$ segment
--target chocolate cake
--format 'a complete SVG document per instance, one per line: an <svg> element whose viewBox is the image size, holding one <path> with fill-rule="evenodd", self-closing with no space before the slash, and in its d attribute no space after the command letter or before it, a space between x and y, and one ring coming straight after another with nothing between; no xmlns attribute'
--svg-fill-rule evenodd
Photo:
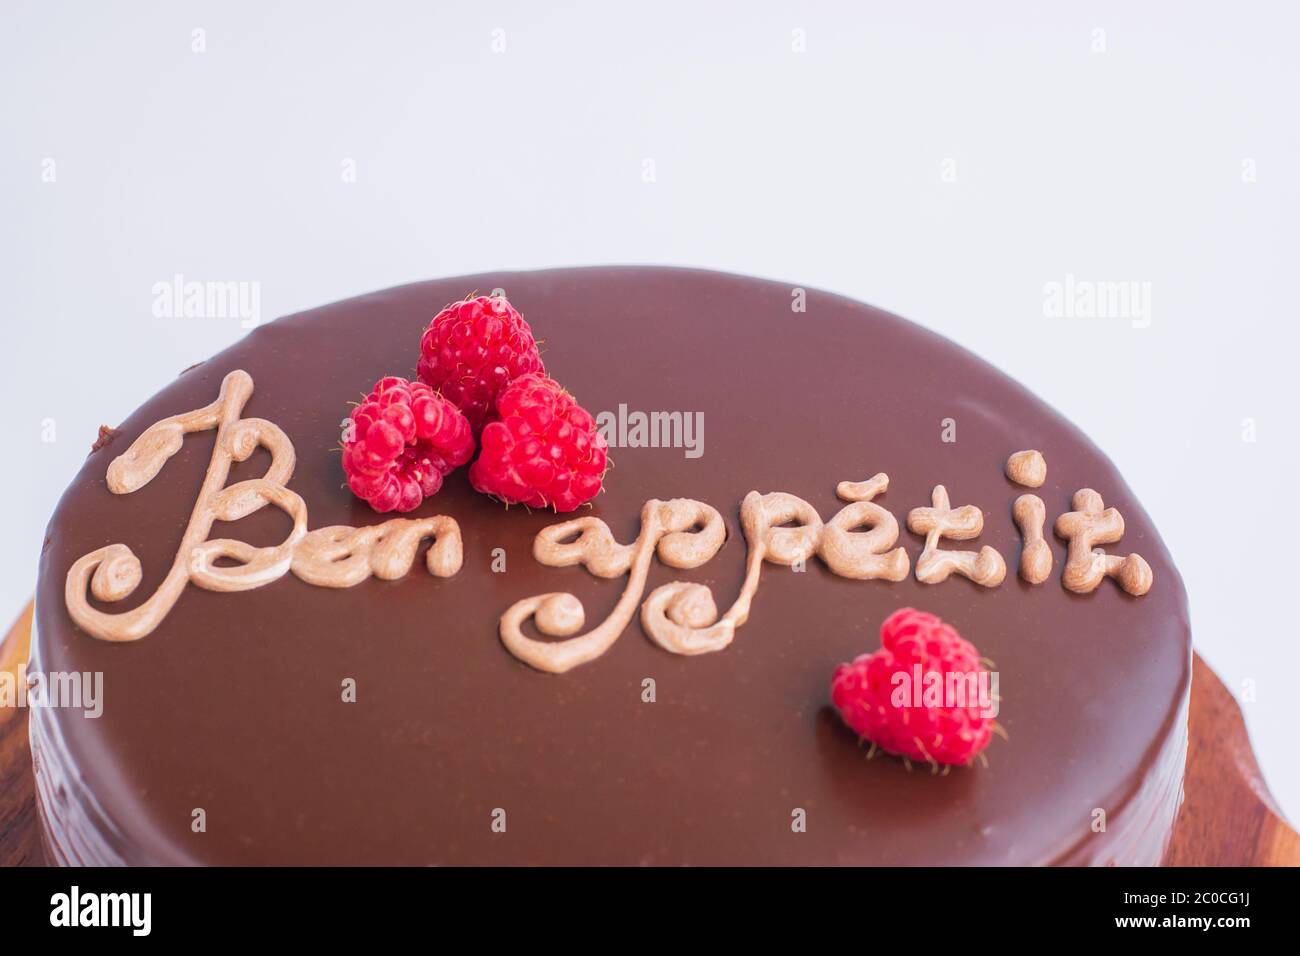
<svg viewBox="0 0 1300 956"><path fill-rule="evenodd" d="M40 562L32 671L103 673L102 716L71 708L33 707L30 728L45 846L54 862L75 864L1154 864L1160 861L1181 798L1191 657L1186 594L1165 546L1116 469L1084 435L1015 382L952 343L882 311L830 294L725 274L662 268L595 268L472 276L407 285L279 319L181 375L97 443L52 516ZM170 446L154 424L202 408L232 429L234 392L249 387L241 413L291 442L290 461L261 447L233 465L226 486L281 468L305 512L227 501L206 538L244 542L204 572L219 581L256 549L335 525L364 529L389 520L349 492L339 460L340 420L382 374L414 376L421 332L448 301L500 288L543 343L546 370L613 430L603 492L574 516L504 505L473 490L463 467L405 519L452 518L427 535L409 571L321 585L309 578L330 559L273 554L261 579L233 589L186 584L182 543L219 441L215 423ZM637 605L670 581L704 585L724 611L756 573L752 604L720 646L664 648L636 613L603 650L553 674L511 652L502 618L523 599L558 593L548 611L585 610L587 632L611 616L628 586L627 559L601 576L578 563L537 560L538 534L573 516L601 518L619 545L638 541L647 501L705 503L721 517L714 553L699 562L652 560ZM838 665L879 647L881 621L904 606L930 611L959 630L998 673L998 737L968 766L941 768L871 751L831 705L830 683ZM754 531L741 523L762 494L796 495L827 523L845 504L836 486L888 474L865 493L898 520L902 565L871 581L836 572L825 557L750 563ZM980 533L942 545L978 554L938 584L930 531L950 502L982 513ZM182 585L166 613L130 629L104 623L147 602L179 561ZM637 431L657 411L699 428ZM1046 529L1023 566L1021 520ZM514 622L529 642L554 642L524 613ZM685 539L707 533L708 508L679 528ZM1028 484L1044 508L1021 514ZM158 439L165 465L137 453ZM88 590L98 562L110 569Z"/></svg>

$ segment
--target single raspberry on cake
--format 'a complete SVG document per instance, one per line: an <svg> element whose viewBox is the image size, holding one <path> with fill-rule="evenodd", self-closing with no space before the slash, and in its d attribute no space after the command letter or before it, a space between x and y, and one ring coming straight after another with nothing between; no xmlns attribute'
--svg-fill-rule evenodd
<svg viewBox="0 0 1300 956"><path fill-rule="evenodd" d="M475 446L469 423L455 405L424 383L391 376L378 381L369 395L352 411L350 425L343 442L343 467L351 490L378 512L409 512L440 489L445 475L470 460Z"/></svg>
<svg viewBox="0 0 1300 956"><path fill-rule="evenodd" d="M493 419L496 398L507 384L524 374L545 371L531 328L519 312L501 295L469 297L446 307L434 317L421 339L421 353L417 369L419 379L439 390L463 412L477 435L485 423Z"/></svg>
<svg viewBox="0 0 1300 956"><path fill-rule="evenodd" d="M881 625L882 648L837 668L831 686L832 701L847 725L862 737L889 753L914 760L942 764L967 764L989 744L994 726L988 680L975 647L935 615L905 607L891 614Z"/></svg>
<svg viewBox="0 0 1300 956"><path fill-rule="evenodd" d="M501 392L495 405L499 420L487 424L482 433L482 453L470 468L469 477L474 488L509 504L519 503L538 508L552 507L558 512L570 512L599 493L607 463L607 444L590 415L556 382L544 374L530 373L515 380Z"/></svg>

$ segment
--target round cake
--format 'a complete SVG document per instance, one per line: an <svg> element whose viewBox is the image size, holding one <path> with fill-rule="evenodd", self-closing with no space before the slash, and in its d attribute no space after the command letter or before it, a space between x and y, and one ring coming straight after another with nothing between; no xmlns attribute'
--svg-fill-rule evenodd
<svg viewBox="0 0 1300 956"><path fill-rule="evenodd" d="M105 430L52 516L40 561L31 671L103 675L100 715L72 707L33 707L30 730L43 835L51 860L73 864L1158 864L1181 800L1191 657L1186 594L1162 539L1114 467L1084 435L1015 382L955 345L898 318L834 294L693 269L597 268L472 276L407 285L280 319L181 375L116 428ZM571 515L504 504L474 490L463 466L396 527L348 489L338 446L350 410L382 375L415 376L422 334L439 309L476 291L502 290L541 342L546 369L602 424L612 466L596 499ZM909 606L938 616L974 645L996 677L997 735L969 766L927 765L866 746L831 700L836 667L880 648L882 621ZM871 500L898 521L893 570L855 575L831 554L831 530L867 527L844 502ZM277 491L271 506L220 489L269 475ZM678 581L696 605L710 595L725 620L714 625L708 608L663 609ZM780 543L800 535L811 551L783 559ZM685 554L712 529L717 535L702 555ZM1036 520L1021 515L1022 497L1040 502ZM609 561L574 556L588 543Z"/></svg>

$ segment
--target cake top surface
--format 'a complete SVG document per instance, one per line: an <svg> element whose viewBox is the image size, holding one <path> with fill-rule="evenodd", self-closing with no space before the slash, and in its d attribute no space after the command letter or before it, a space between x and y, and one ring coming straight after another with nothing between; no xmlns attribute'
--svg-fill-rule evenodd
<svg viewBox="0 0 1300 956"><path fill-rule="evenodd" d="M1163 542L1113 466L1079 431L1005 375L944 339L862 304L809 289L803 311L792 310L792 286L694 270L627 267L489 274L408 285L282 318L180 376L121 424L119 433L90 455L53 516L41 559L34 668L104 673L103 716L50 710L50 734L93 796L102 839L127 861L425 863L1032 863L1105 858L1112 835L1090 831L1094 808L1122 815L1170 756L1191 675L1186 595ZM675 579L707 585L725 609L745 578L746 548L738 511L747 492L789 491L829 520L843 505L835 486L887 471L889 490L875 499L904 526L900 538L914 565L924 539L906 530L907 512L930 503L934 485L984 512L983 534L953 548L995 547L1010 568L1002 585L846 580L814 560L801 572L765 565L749 619L726 650L692 657L670 654L650 642L635 619L604 656L561 675L540 673L511 656L497 636L500 614L522 597L564 590L582 601L589 627L607 618L624 583L534 561L533 538L557 516L502 506L470 489L463 468L409 517L452 516L464 539L464 567L446 579L423 571L334 591L287 576L246 593L217 593L189 586L156 631L130 644L96 641L73 624L64 603L65 575L82 555L121 541L141 559L140 591L110 611L139 605L171 567L213 449L214 432L193 434L153 481L128 496L109 493L107 466L155 421L214 402L226 374L242 368L256 385L243 415L274 421L292 441L298 459L289 486L307 502L310 528L386 521L346 490L336 443L349 407L383 374L412 376L421 332L437 309L471 291L503 288L542 341L547 369L589 409L628 422L638 413L675 412L702 426L685 447L611 447L612 469L592 509L623 543L635 540L647 499L691 498L713 505L726 521L727 542L707 564L684 571L653 563L646 592ZM977 645L999 674L1001 739L980 765L940 776L865 752L828 703L835 665L878 647L880 620L904 605L935 612ZM1109 581L1085 596L1061 587L1065 547L1049 530L1080 488L1094 488L1126 523L1114 553L1140 552L1155 574L1150 593L1135 599ZM1021 544L1011 505L1024 491L1003 474L1009 454L1039 448L1050 465L1042 488L1055 569L1035 587L1015 575ZM271 507L212 530L260 547L283 539L289 519ZM270 457L262 450L232 469L231 482L263 474ZM192 832L193 809L205 809L207 832ZM807 832L791 832L793 811L806 812ZM356 702L341 701L340 684L355 681ZM491 827L497 810L509 821L504 834Z"/></svg>

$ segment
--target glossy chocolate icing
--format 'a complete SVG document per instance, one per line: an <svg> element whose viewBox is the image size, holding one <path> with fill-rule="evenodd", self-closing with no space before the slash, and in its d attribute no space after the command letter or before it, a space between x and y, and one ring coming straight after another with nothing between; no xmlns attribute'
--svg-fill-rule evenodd
<svg viewBox="0 0 1300 956"><path fill-rule="evenodd" d="M714 273L656 268L601 268L472 276L404 286L288 317L263 327L161 390L89 457L54 513L40 563L34 669L104 671L104 715L95 721L74 710L34 709L31 726L46 844L59 862L457 864L926 864L1157 862L1180 798L1190 670L1190 632L1182 582L1151 522L1111 464L1080 432L1006 376L942 338L860 303L810 290L805 313L791 311L791 286ZM345 489L335 444L347 406L384 373L412 375L421 331L437 308L469 291L503 287L542 339L546 366L590 410L703 411L705 454L689 460L680 448L620 448L594 510L623 542L632 540L646 498L697 497L722 511L730 536L718 556L695 572L653 566L648 590L673 579L707 583L724 608L738 591L746 552L737 514L746 491L791 491L833 516L836 483L887 471L891 487L877 500L901 521L944 482L954 502L985 509L983 537L958 547L995 546L1012 569L1004 585L988 590L958 577L939 585L843 580L814 560L803 574L768 564L749 620L725 652L680 658L651 645L635 620L607 655L560 677L536 672L510 656L497 637L497 618L515 599L554 590L575 593L594 625L615 605L623 583L535 563L530 542L556 516L505 508L471 490L462 469L412 516L446 513L461 523L466 565L454 578L434 579L419 564L403 579L329 591L288 576L259 590L225 595L190 587L157 631L134 644L106 644L77 630L63 604L64 575L79 556L117 541L139 554L146 579L126 607L150 594L170 565L211 452L213 432L193 436L149 486L121 497L106 490L105 469L153 421L212 401L226 372L247 369L257 386L245 413L278 422L298 449L292 487L308 501L311 527L383 521ZM938 776L865 751L827 705L835 664L876 648L881 618L908 604L950 620L997 666L1007 740L995 739L981 765ZM1079 487L1093 487L1126 517L1127 534L1112 552L1140 551L1155 571L1151 594L1134 599L1109 582L1087 597L1061 588L1062 541L1050 540L1056 564L1046 584L1033 588L1015 577L1020 543L1010 512L1019 490L1002 474L1007 455L1025 447L1046 454L1048 527ZM288 519L271 508L213 532L267 545L282 537ZM922 540L904 529L900 538L914 562ZM357 680L357 703L341 702L341 681ZM231 479L262 473L261 451ZM944 418L957 420L957 442L940 441ZM490 571L494 548L506 549L507 572ZM191 832L193 809L206 810L207 832ZM1107 811L1106 833L1092 832L1094 807ZM791 832L794 809L807 811L807 832ZM643 679L656 680L656 702L642 702ZM506 833L491 829L495 809L506 810Z"/></svg>

